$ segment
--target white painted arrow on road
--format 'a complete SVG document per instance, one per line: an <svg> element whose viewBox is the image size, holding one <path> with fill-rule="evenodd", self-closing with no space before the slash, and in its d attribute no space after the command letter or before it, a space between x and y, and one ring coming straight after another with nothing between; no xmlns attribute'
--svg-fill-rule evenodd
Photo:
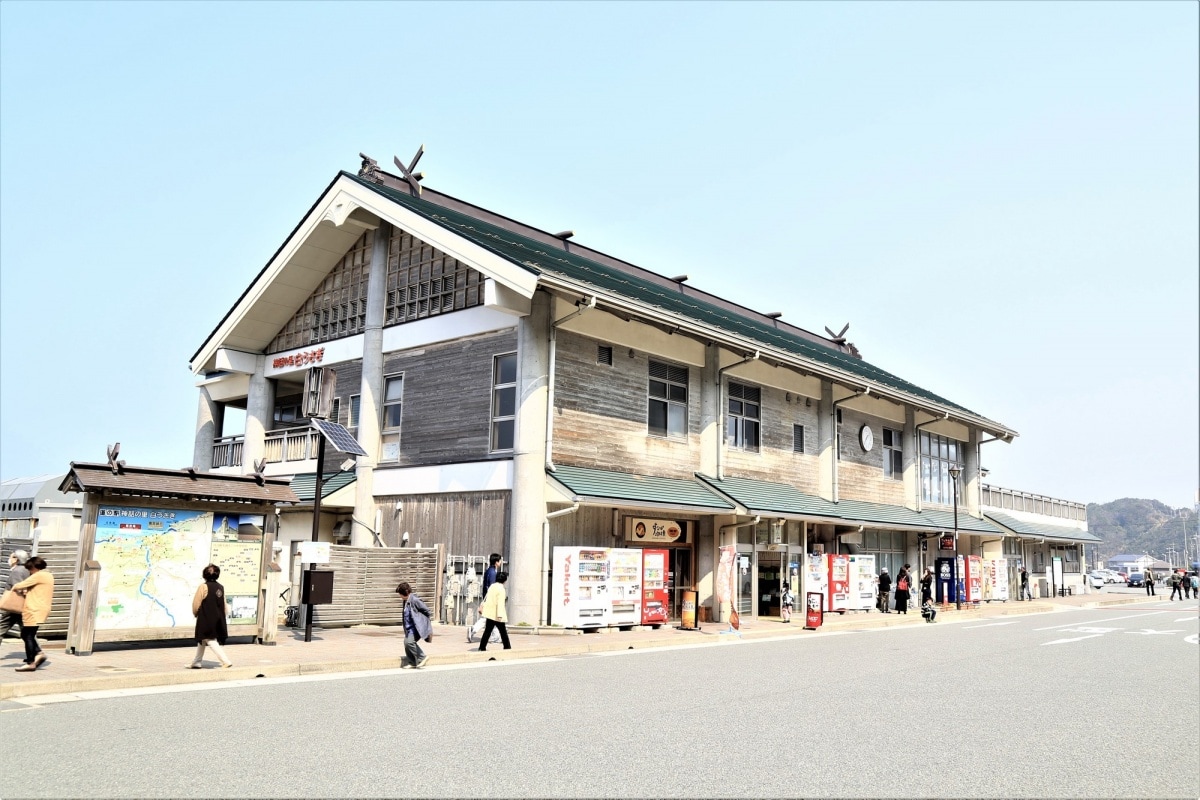
<svg viewBox="0 0 1200 800"><path fill-rule="evenodd" d="M1053 645L1062 643L1066 643L1078 641L1104 635L1102 634L1092 634L1087 636L1065 639L1061 639L1043 643L1043 645Z"/></svg>
<svg viewBox="0 0 1200 800"><path fill-rule="evenodd" d="M1181 630L1174 630L1160 631L1149 629L1144 629L1140 631L1125 631L1129 633L1145 635L1173 635L1171 634L1182 632Z"/></svg>
<svg viewBox="0 0 1200 800"><path fill-rule="evenodd" d="M964 630L980 628L1015 624L1015 621L1003 621L1001 622L996 622L972 626L968 626L964 628Z"/></svg>

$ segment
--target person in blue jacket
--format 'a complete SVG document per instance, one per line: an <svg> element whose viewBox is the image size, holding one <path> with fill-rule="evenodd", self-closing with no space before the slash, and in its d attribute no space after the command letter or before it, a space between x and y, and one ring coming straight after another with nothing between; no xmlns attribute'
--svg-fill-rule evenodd
<svg viewBox="0 0 1200 800"><path fill-rule="evenodd" d="M432 642L431 612L423 601L413 592L409 583L401 581L396 590L403 602L403 621L405 633L404 645L405 649L405 656L402 668L422 669L428 658L420 646L420 641Z"/></svg>

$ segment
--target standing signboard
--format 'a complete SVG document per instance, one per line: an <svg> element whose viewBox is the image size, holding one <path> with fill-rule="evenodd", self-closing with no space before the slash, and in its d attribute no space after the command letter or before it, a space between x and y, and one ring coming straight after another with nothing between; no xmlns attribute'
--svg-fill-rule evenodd
<svg viewBox="0 0 1200 800"><path fill-rule="evenodd" d="M805 629L811 630L815 630L820 627L823 621L823 594L820 592L809 592L806 594L805 615Z"/></svg>

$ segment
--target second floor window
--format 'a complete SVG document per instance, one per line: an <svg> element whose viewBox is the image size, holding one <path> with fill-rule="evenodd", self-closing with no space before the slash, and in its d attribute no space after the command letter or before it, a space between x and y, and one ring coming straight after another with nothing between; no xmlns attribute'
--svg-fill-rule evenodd
<svg viewBox="0 0 1200 800"><path fill-rule="evenodd" d="M883 472L885 477L896 480L903 480L903 460L901 442L901 432L883 427L882 431L883 449Z"/></svg>
<svg viewBox="0 0 1200 800"><path fill-rule="evenodd" d="M360 395L351 395L349 398L348 418L347 427L351 429L355 429L359 426L360 406Z"/></svg>
<svg viewBox="0 0 1200 800"><path fill-rule="evenodd" d="M925 501L950 505L953 501L953 489L950 468L953 464L961 466L960 455L961 443L953 439L928 432L920 432L920 453L922 488L922 497Z"/></svg>
<svg viewBox="0 0 1200 800"><path fill-rule="evenodd" d="M398 461L400 454L400 432L402 417L402 404L404 380L402 375L385 377L383 407L381 440L382 444L380 461Z"/></svg>
<svg viewBox="0 0 1200 800"><path fill-rule="evenodd" d="M517 357L515 353L495 357L493 368L492 415L490 450L495 451L510 451L514 448L515 440L516 389L517 377Z"/></svg>
<svg viewBox="0 0 1200 800"><path fill-rule="evenodd" d="M731 381L728 388L727 427L726 434L727 442L730 446L742 449L755 451L759 450L761 396L760 389Z"/></svg>
<svg viewBox="0 0 1200 800"><path fill-rule="evenodd" d="M687 414L688 406L688 369L651 360L649 364L648 405L647 421L649 433L656 436L686 437L688 430Z"/></svg>

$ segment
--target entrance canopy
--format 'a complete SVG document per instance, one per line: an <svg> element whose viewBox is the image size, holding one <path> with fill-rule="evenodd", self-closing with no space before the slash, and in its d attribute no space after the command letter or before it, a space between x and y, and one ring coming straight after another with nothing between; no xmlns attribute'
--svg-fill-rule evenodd
<svg viewBox="0 0 1200 800"><path fill-rule="evenodd" d="M636 508L658 508L684 511L729 514L736 510L732 503L694 480L650 476L568 466L556 466L555 471L548 474L548 478L558 493L566 495L569 501L589 505L599 505Z"/></svg>

